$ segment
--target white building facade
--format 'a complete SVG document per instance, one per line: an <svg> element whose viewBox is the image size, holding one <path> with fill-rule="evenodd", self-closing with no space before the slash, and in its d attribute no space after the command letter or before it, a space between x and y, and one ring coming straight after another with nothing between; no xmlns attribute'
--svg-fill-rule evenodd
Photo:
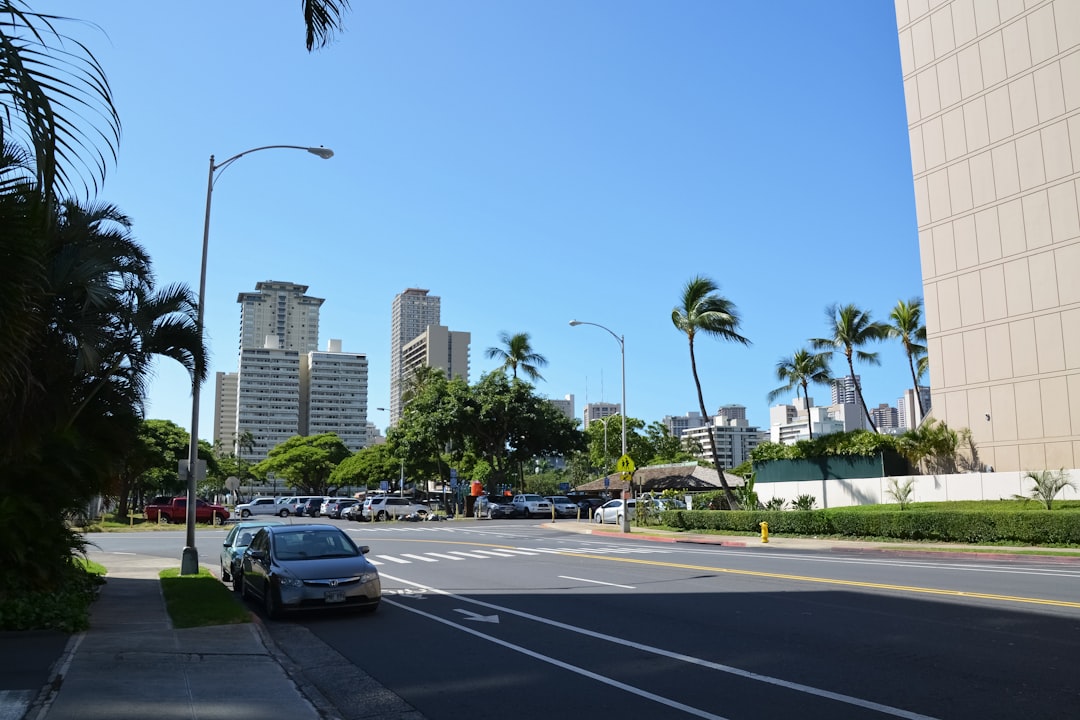
<svg viewBox="0 0 1080 720"><path fill-rule="evenodd" d="M238 447L238 456L250 462L257 462L265 458L271 449L292 437L300 434L300 353L295 350L284 350L273 346L277 336L268 339L268 347L241 349L237 401L237 436L247 433L251 433L252 447Z"/></svg>
<svg viewBox="0 0 1080 720"><path fill-rule="evenodd" d="M330 339L327 350L308 353L302 359L300 381L301 399L300 427L302 435L314 435L331 432L336 433L352 453L367 445L367 408L368 360L365 354L341 352L342 340Z"/></svg>

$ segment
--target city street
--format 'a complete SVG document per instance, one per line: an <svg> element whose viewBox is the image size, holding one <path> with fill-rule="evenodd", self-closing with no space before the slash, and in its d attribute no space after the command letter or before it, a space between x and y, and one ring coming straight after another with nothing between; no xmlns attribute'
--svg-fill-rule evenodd
<svg viewBox="0 0 1080 720"><path fill-rule="evenodd" d="M608 538L542 528L530 521L342 524L359 544L367 544L383 578L384 601L375 617L306 615L268 624L274 637L293 635L298 624L431 719L545 717L555 713L748 719L781 714L810 718L955 718L1076 717L1080 695L1071 679L1080 667L1080 566L1030 560L964 560L673 544L618 537ZM210 564L208 545L201 549L203 564Z"/></svg>

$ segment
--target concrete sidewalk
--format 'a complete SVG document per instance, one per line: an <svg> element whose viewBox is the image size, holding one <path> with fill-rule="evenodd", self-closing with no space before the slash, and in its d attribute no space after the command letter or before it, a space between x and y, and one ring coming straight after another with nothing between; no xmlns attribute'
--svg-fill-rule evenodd
<svg viewBox="0 0 1080 720"><path fill-rule="evenodd" d="M91 609L90 630L72 636L52 672L54 676L26 713L27 720L142 720L150 716L158 719L243 720L250 718L315 719L335 716L316 707L299 689L273 654L260 622L187 629L174 629L166 611L158 574L163 569L177 565L172 559L111 554L103 557L90 556L108 567L107 581Z"/></svg>

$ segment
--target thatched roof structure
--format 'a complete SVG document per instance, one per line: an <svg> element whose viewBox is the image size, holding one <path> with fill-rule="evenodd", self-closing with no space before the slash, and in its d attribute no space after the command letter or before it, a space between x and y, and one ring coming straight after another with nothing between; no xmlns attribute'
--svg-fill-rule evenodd
<svg viewBox="0 0 1080 720"><path fill-rule="evenodd" d="M717 471L712 468L703 467L694 462L649 466L637 468L633 476L634 491L649 491L658 492L670 489L676 490L699 491L718 490L722 488ZM628 488L628 483L621 479L620 473L614 473L606 477L608 482L606 486L604 477L573 488L577 492L624 491ZM725 472L724 476L729 486L733 488L742 486L745 482L742 477Z"/></svg>

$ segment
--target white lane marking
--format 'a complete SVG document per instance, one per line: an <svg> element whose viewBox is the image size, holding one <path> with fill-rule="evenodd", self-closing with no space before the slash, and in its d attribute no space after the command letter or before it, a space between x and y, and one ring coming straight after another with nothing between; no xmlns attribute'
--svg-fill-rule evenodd
<svg viewBox="0 0 1080 720"><path fill-rule="evenodd" d="M501 551L489 550L478 550L480 549L472 551L479 554L491 556L500 557L515 557L515 555L511 553Z"/></svg>
<svg viewBox="0 0 1080 720"><path fill-rule="evenodd" d="M381 555L375 556L381 559L400 564L410 564L410 561L395 557L396 556Z"/></svg>
<svg viewBox="0 0 1080 720"><path fill-rule="evenodd" d="M467 552L461 551L449 551L448 550L449 554L479 559L491 559L490 556Z"/></svg>
<svg viewBox="0 0 1080 720"><path fill-rule="evenodd" d="M375 566L379 566L383 564L383 563L374 558L369 557L368 560L369 563Z"/></svg>
<svg viewBox="0 0 1080 720"><path fill-rule="evenodd" d="M428 554L434 557L450 560L464 560L465 558L439 553L432 552Z"/></svg>
<svg viewBox="0 0 1080 720"><path fill-rule="evenodd" d="M728 719L628 685L614 680L586 669L564 662L529 649L491 636L485 633L413 607L384 597L382 602L422 616L450 627L539 660L613 687L708 720L728 720Z"/></svg>
<svg viewBox="0 0 1080 720"><path fill-rule="evenodd" d="M636 586L622 585L621 584L605 582L594 580L569 576L558 576L559 578L564 579L597 584L601 585L617 587L627 589L636 589Z"/></svg>
<svg viewBox="0 0 1080 720"><path fill-rule="evenodd" d="M466 615L466 619L480 622L484 622L498 624L499 620L498 615L483 615L466 609L458 608L454 611Z"/></svg>
<svg viewBox="0 0 1080 720"><path fill-rule="evenodd" d="M504 552L516 555L529 556L535 556L541 553L519 549L505 549Z"/></svg>
<svg viewBox="0 0 1080 720"><path fill-rule="evenodd" d="M867 709L907 720L938 720L932 717L875 702L769 676L714 662L582 628L510 608L463 596L404 579L383 575L383 578L422 589L427 592L452 598L458 601L476 605L537 622L604 641L740 677ZM468 629L434 616L428 616L443 623L472 632ZM473 633L516 650L516 647L479 633ZM636 689L618 684L620 688L633 693ZM521 648L522 652L545 659L531 651ZM687 711L696 714L702 712L690 707ZM705 717L719 717L710 715L701 715Z"/></svg>
<svg viewBox="0 0 1080 720"><path fill-rule="evenodd" d="M436 559L419 555L402 553L402 557L418 560L424 562L439 562Z"/></svg>

